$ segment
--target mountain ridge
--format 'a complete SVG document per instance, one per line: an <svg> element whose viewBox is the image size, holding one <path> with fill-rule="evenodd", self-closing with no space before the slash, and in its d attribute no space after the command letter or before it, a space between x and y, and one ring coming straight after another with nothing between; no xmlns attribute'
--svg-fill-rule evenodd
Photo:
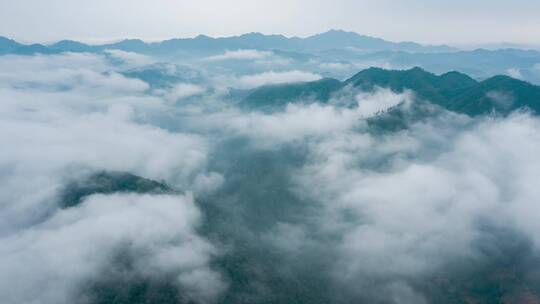
<svg viewBox="0 0 540 304"><path fill-rule="evenodd" d="M331 96L343 88L348 86L363 91L372 91L378 88L386 88L398 93L408 90L413 91L418 98L426 101L451 111L472 116L496 113L507 115L511 112L521 108L527 108L540 115L540 87L524 81L502 75L494 76L482 81L478 81L463 73L453 71L438 75L426 71L418 67L406 70L388 70L373 67L361 71L343 82L335 79L326 79L325 82L333 82L332 86L325 89L317 86L318 82L311 82L291 84L276 86L265 86L253 90L241 103L246 107L257 108L258 104L264 104L267 109L273 105L277 108L307 96L319 96L319 101L328 102ZM260 101L261 95L267 99L263 102Z"/></svg>
<svg viewBox="0 0 540 304"><path fill-rule="evenodd" d="M394 42L382 39L358 34L358 33L339 30L330 30L304 38L296 37L288 37L281 35L268 35L255 32L234 36L216 38L203 35L199 35L193 38L176 38L155 42L148 43L138 39L127 39L113 43L98 45L92 45L72 40L63 40L50 44L36 44L48 49L52 52L75 51L97 52L109 49L117 49L128 51L168 53L176 51L180 48L218 49L253 48L265 49L304 50L319 51L337 47L341 48L348 47L360 48L367 51L390 50L412 52L430 52L457 51L457 49L444 45L423 45L412 42ZM19 48L26 45L4 37L0 37L0 53L16 53ZM7 44L6 39L16 43L2 52L4 43Z"/></svg>

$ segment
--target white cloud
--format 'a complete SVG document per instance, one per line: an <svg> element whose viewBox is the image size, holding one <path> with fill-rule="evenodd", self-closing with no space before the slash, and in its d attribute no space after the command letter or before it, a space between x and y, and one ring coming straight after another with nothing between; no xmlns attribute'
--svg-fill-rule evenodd
<svg viewBox="0 0 540 304"><path fill-rule="evenodd" d="M271 71L253 75L249 75L243 76L238 79L238 85L243 88L253 88L265 85L280 84L286 83L305 82L320 80L322 77L319 75L307 72L296 70L281 72L277 72Z"/></svg>
<svg viewBox="0 0 540 304"><path fill-rule="evenodd" d="M299 140L303 140L307 137L331 136L337 133L346 132L356 126L361 126L365 123L364 119L381 113L398 104L405 103L405 107L412 102L412 93L408 91L401 94L397 94L385 89L379 89L371 93L360 93L353 97L352 107L339 107L329 104L312 103L307 105L298 100L298 104L289 103L284 111L269 114L260 112L242 113L235 113L227 117L215 118L226 124L229 129L236 133L247 135L260 142L271 144L277 142L285 142Z"/></svg>
<svg viewBox="0 0 540 304"><path fill-rule="evenodd" d="M366 68L376 67L389 70L396 69L405 69L412 68L412 66L401 66L397 67L386 61L378 60L374 60L376 61L360 61L354 62L353 66L354 65L355 69L359 70L368 69Z"/></svg>
<svg viewBox="0 0 540 304"><path fill-rule="evenodd" d="M245 49L241 50L227 51L224 54L213 56L207 58L208 61L213 61L234 60L258 60L273 56L273 53L269 51L262 51L251 49Z"/></svg>
<svg viewBox="0 0 540 304"><path fill-rule="evenodd" d="M348 70L354 68L354 66L348 63L332 62L324 62L326 63L322 63L318 66L322 69L329 70L334 70L341 71Z"/></svg>
<svg viewBox="0 0 540 304"><path fill-rule="evenodd" d="M112 49L110 50L105 50L105 53L109 55L115 59L121 60L125 68L134 68L155 63L157 61L148 56L136 53L123 51L121 50Z"/></svg>
<svg viewBox="0 0 540 304"><path fill-rule="evenodd" d="M516 68L511 68L507 70L507 74L511 77L513 78L522 80L523 78L523 76L520 70Z"/></svg>
<svg viewBox="0 0 540 304"><path fill-rule="evenodd" d="M127 78L118 73L115 68L111 67L104 58L97 55L68 53L60 55L48 56L43 55L29 56L0 56L0 87L23 87L28 90L37 89L44 91L64 91L68 90L85 91L101 95L113 92L125 94L134 93L141 93L149 88L148 84L138 79Z"/></svg>
<svg viewBox="0 0 540 304"><path fill-rule="evenodd" d="M511 109L514 102L515 102L515 98L510 92L498 91L490 91L485 95L489 98L497 105L502 108L507 109Z"/></svg>
<svg viewBox="0 0 540 304"><path fill-rule="evenodd" d="M163 180L180 190L204 195L220 189L228 175L207 171L208 159L227 167L231 151L218 149L232 137L245 136L250 146L244 149L272 149L272 157L281 157L280 147L299 147L307 163L299 162L291 167L294 194L313 204L308 214L298 211L293 222L279 222L262 233L263 242L284 254L283 261L304 259L314 247L330 260L330 273L339 292L375 292L381 301L420 303L428 301L409 283L444 268L446 262L483 258L474 245L485 232L478 227L484 222L512 229L532 240L534 250L540 250L540 218L537 205L540 164L540 120L525 113L506 118L472 118L448 113L426 117L402 131L379 134L368 129L366 120L400 104L406 112L414 97L412 92L396 94L382 88L368 94L347 88L326 104L301 99L274 113L240 111L229 102L207 94L213 89L181 82L170 91L150 91L146 82L121 76L121 68L106 59L112 55L69 54L49 56L0 56L0 232L0 303L70 303L83 285L101 279L105 269L120 265L112 262L120 248L133 253L133 268L130 273L152 281L164 273L189 298L204 304L214 301L227 286L211 260L221 252L197 232L203 217L190 195L92 195L76 208L59 209L58 194L67 181L97 170L125 171L157 180ZM319 75L300 71L270 72L227 79L239 88L320 79ZM503 105L512 97L493 90L486 95ZM198 95L196 106L169 102ZM297 276L299 269L284 263L276 267ZM225 208L242 208L245 202L230 198ZM139 57L124 53L116 55L136 63ZM177 66L165 66L175 76ZM254 215L246 207L241 217ZM242 172L230 172L242 181ZM306 228L313 223L316 231Z"/></svg>
<svg viewBox="0 0 540 304"><path fill-rule="evenodd" d="M146 116L168 111L161 99L143 95L139 86L132 87L131 80L116 74L108 74L104 66L94 65L105 71L98 73L91 70L96 59L88 55L78 56L28 57L26 61L16 58L9 64L0 59L0 65L10 64L10 70L17 75L9 76L5 69L0 72L3 86L0 90L0 135L3 145L3 151L0 155L0 177L3 181L0 187L0 229L14 230L35 220L36 214L46 213L48 208L52 208L56 192L66 175L83 170L108 170L127 171L157 180L166 180L172 184L186 189L199 172L203 174L207 150L207 142L197 135L170 132L144 122ZM73 67L58 70L51 68L64 64L62 58L67 61L74 60ZM78 76L72 81L65 74L68 69ZM37 77L30 78L31 62L35 62L34 73ZM27 77L33 80L22 86ZM97 78L81 76L91 74ZM37 187L39 191L31 191Z"/></svg>
<svg viewBox="0 0 540 304"><path fill-rule="evenodd" d="M241 114L233 118L229 123L231 128L240 133L248 135L257 140L276 142L274 141L287 141L301 139L306 136L314 136L327 134L333 132L343 131L349 128L355 123L358 118L353 111L341 110L337 109L332 106L327 106L318 104L302 105L289 104L284 112L272 114L257 113Z"/></svg>
<svg viewBox="0 0 540 304"><path fill-rule="evenodd" d="M0 160L0 166L12 173L3 177L4 182L0 188L0 193L4 201L0 207L2 211L2 228L17 227L13 221L24 223L29 220L26 212L54 198L55 189L63 179L64 172L78 168L83 169L125 171L158 180L164 179L173 184L187 186L192 175L203 168L206 158L206 143L198 137L185 134L173 134L152 126L136 124L124 119L129 118L129 112L125 113L125 108L114 108L106 114L92 114L70 117L60 117L57 121L45 119L41 121L31 121L38 118L34 115L22 120L2 119L0 137L5 145ZM37 186L46 193L35 192L31 195L23 195ZM15 205L8 203L15 199L19 202Z"/></svg>
<svg viewBox="0 0 540 304"><path fill-rule="evenodd" d="M133 270L123 270L126 276L135 275L151 280L156 274L168 272L174 275L174 285L185 295L199 303L207 303L215 299L226 287L219 273L210 270L209 261L217 252L211 244L197 235L196 229L200 222L200 214L190 196L157 196L125 194L108 196L96 195L89 197L81 206L60 211L43 222L17 234L2 238L0 245L0 270L2 274L0 278L0 300L4 303L73 303L81 285L100 279L100 271L104 268L113 268L120 267L116 262L116 255L125 250L132 253Z"/></svg>
<svg viewBox="0 0 540 304"><path fill-rule="evenodd" d="M446 123L434 119L413 125L409 131L380 136L363 133L341 133L313 142L311 164L300 170L298 176L299 192L321 203L319 228L342 235L338 249L339 257L335 265L335 278L344 284L354 284L360 290L365 290L372 280L382 279L392 284L411 277L421 277L439 270L450 260L469 259L482 259L482 253L474 249L484 232L479 223L486 223L515 230L533 239L536 249L540 249L540 218L536 199L540 193L534 182L539 178L540 163L536 156L540 151L540 120L527 114L518 114L506 119L481 119L471 128L469 119L451 115ZM382 284L377 285L376 293L389 286Z"/></svg>
<svg viewBox="0 0 540 304"><path fill-rule="evenodd" d="M204 175L198 175L194 182L194 191L197 193L207 193L212 192L216 190L221 187L224 182L224 178L222 175L215 172L211 172L210 174Z"/></svg>
<svg viewBox="0 0 540 304"><path fill-rule="evenodd" d="M38 54L33 56L28 56L8 55L0 57L0 63L1 71L7 74L8 70L12 73L18 74L22 71L26 72L28 71L35 70L40 72L54 69L57 70L70 69L75 69L83 67L96 71L104 71L110 69L106 61L104 61L102 57L96 55L84 53L65 53L60 55L42 55Z"/></svg>
<svg viewBox="0 0 540 304"><path fill-rule="evenodd" d="M358 105L357 113L362 117L365 118L371 117L386 111L391 108L399 105L405 103L405 107L409 106L413 98L413 94L410 90L402 94L396 94L389 90L380 89L372 93L366 93L362 92L356 95L356 98Z"/></svg>
<svg viewBox="0 0 540 304"><path fill-rule="evenodd" d="M274 68L277 66L287 66L292 65L294 61L291 59L276 56L267 59L257 60L254 63L260 66L270 68Z"/></svg>
<svg viewBox="0 0 540 304"><path fill-rule="evenodd" d="M181 83L176 85L167 92L165 93L165 97L169 100L173 102L190 97L194 96L199 95L205 92L204 88L198 85Z"/></svg>
<svg viewBox="0 0 540 304"><path fill-rule="evenodd" d="M2 146L0 157L0 291L0 303L73 303L86 283L102 279L103 269L117 266L113 260L118 250L125 248L135 256L133 274L152 281L161 274L174 274L173 282L183 295L199 303L210 303L227 287L219 274L209 268L210 260L218 252L209 242L198 236L196 229L200 222L200 215L190 196L100 195L91 196L81 206L60 210L59 193L67 182L92 172L104 170L128 172L156 180L164 180L178 190L204 192L217 188L222 181L221 175L206 171L208 144L204 138L193 134L168 131L150 123L146 116L165 114L171 109L159 98L146 95L148 85L141 81L124 77L100 55L78 54L52 56L0 57L0 139Z"/></svg>

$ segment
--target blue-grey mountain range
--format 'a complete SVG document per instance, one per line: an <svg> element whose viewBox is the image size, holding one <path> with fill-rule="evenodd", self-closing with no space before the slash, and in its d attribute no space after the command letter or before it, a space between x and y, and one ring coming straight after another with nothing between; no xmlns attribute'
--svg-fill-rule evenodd
<svg viewBox="0 0 540 304"><path fill-rule="evenodd" d="M242 50L261 50L270 51L297 64L316 61L342 67L338 70L327 71L326 77L345 77L360 67L378 66L405 69L417 66L435 73L443 73L450 70L460 71L478 79L486 79L497 74L505 74L535 83L540 84L540 52L534 50L506 49L489 50L485 49L462 50L444 45L423 45L412 42L392 42L355 33L338 30L333 30L305 38L287 37L280 35L266 35L258 33L251 33L238 36L216 38L200 35L194 38L173 39L149 43L135 39L129 39L102 45L92 45L70 40L65 40L50 44L24 44L0 36L0 55L13 54L23 55L44 54L54 54L66 52L86 52L95 53L107 50L120 50L171 59L193 59L217 55L227 51Z"/></svg>

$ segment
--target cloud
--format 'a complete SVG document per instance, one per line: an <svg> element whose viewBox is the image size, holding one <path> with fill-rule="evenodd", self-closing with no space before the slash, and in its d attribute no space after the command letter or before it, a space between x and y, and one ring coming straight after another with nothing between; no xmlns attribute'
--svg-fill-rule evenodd
<svg viewBox="0 0 540 304"><path fill-rule="evenodd" d="M354 66L348 63L334 62L324 62L326 63L322 63L318 66L322 69L329 70L335 70L339 71L348 70L354 68Z"/></svg>
<svg viewBox="0 0 540 304"><path fill-rule="evenodd" d="M224 182L224 177L216 172L212 172L206 175L198 175L194 182L194 188L196 192L201 193L208 192L212 192L216 190L221 187Z"/></svg>
<svg viewBox="0 0 540 304"><path fill-rule="evenodd" d="M207 142L198 135L168 132L146 120L146 116L167 112L167 107L160 99L142 94L141 89L131 87L131 80L119 75L111 76L106 73L94 73L84 64L94 60L85 56L76 58L76 63L71 69L78 75L97 75L97 79L78 76L73 82L64 76L65 70L49 68L63 64L59 57L29 57L26 62L16 59L10 64L20 67L12 77L2 72L3 86L0 90L0 137L5 146L0 157L0 180L1 214L0 229L11 231L34 221L41 214L46 214L49 208L53 208L56 191L67 176L88 170L106 170L125 171L158 180L165 180L177 187L187 188L199 173L204 174L207 150ZM23 76L33 68L27 63L35 60L34 79L26 84ZM73 60L70 54L65 60ZM14 199L19 203L10 204ZM36 188L40 191L30 191Z"/></svg>
<svg viewBox="0 0 540 304"><path fill-rule="evenodd" d="M206 90L200 86L192 84L186 84L182 83L176 85L166 93L166 98L171 101L175 101L183 99L202 94Z"/></svg>
<svg viewBox="0 0 540 304"><path fill-rule="evenodd" d="M138 286L149 287L139 297L162 296L176 302L286 302L290 299L374 303L427 303L453 296L474 299L475 283L508 287L510 296L523 295L525 290L535 291L540 250L540 220L537 209L540 143L540 119L527 113L515 113L507 117L469 117L444 111L412 112L425 105L415 102L414 92L396 93L380 88L368 93L347 87L332 96L328 102L299 98L282 109L266 112L235 107L243 90L222 91L210 81L178 80L183 68L174 64L147 64L130 54L114 54L141 65L135 71L158 71L159 77L172 77L170 89L151 87L144 81L124 76L127 66L108 55L77 54L0 57L0 266L0 303L47 303L100 302L108 294L122 296ZM164 182L178 191L170 195L118 194L90 196L76 207L60 209L59 193L69 182L100 170L123 171ZM249 68L235 67L233 75L219 67L201 72L227 87L252 88L260 85L315 80L322 76L296 70L286 72L268 71L249 62ZM403 114L406 128L394 131L372 127ZM493 91L486 96L504 105L513 100L503 92ZM396 106L400 111L386 113Z"/></svg>
<svg viewBox="0 0 540 304"><path fill-rule="evenodd" d="M494 101L495 104L504 109L511 109L512 106L515 101L515 98L511 93L502 91L490 91L485 95L489 98Z"/></svg>
<svg viewBox="0 0 540 304"><path fill-rule="evenodd" d="M288 141L302 138L308 136L324 135L333 132L338 132L348 129L358 118L353 112L344 110L338 110L331 106L315 104L305 106L301 105L289 104L283 113L270 114L256 113L251 113L234 117L229 123L231 128L242 134L248 135L256 139L275 141Z"/></svg>
<svg viewBox="0 0 540 304"><path fill-rule="evenodd" d="M0 270L0 303L72 303L77 300L92 302L100 295L91 286L107 281L109 275L126 286L136 283L131 280L162 284L187 301L210 303L226 289L225 279L210 267L211 260L220 252L196 231L201 223L201 214L190 195L171 195L167 196L124 194L89 196L81 206L62 210L59 193L68 182L94 172L104 170L126 172L165 182L175 189L190 192L208 192L218 188L223 179L220 174L206 171L208 142L197 134L169 131L153 123L153 116L165 115L171 108L159 97L149 95L146 82L121 76L116 65L103 56L86 54L66 54L50 56L0 57L0 136L3 146L0 156ZM177 86L176 97L194 92L197 87ZM133 266L123 270L124 262Z"/></svg>
<svg viewBox="0 0 540 304"><path fill-rule="evenodd" d="M267 59L256 60L254 63L260 66L268 68L274 68L277 66L289 66L293 64L294 60L292 59L275 56L274 57Z"/></svg>
<svg viewBox="0 0 540 304"><path fill-rule="evenodd" d="M122 267L118 260L117 255L134 260L123 262L132 264L131 268L119 269L123 276L117 279L127 281L133 275L149 281L160 281L156 277L163 273L171 273L174 288L185 297L199 303L207 303L213 301L226 287L219 273L209 269L210 258L218 252L213 246L197 234L196 229L200 222L200 213L189 196L157 196L126 194L119 195L95 195L88 198L81 206L60 211L43 222L17 234L2 238L0 246L1 259L0 298L3 303L73 303L76 299L98 297L90 290L81 292L80 287L100 279L102 269L114 269Z"/></svg>
<svg viewBox="0 0 540 304"><path fill-rule="evenodd" d="M391 63L387 61L383 60L364 60L355 62L354 63L355 68L358 70L366 69L372 67L376 67L386 69L408 69L414 67L412 66L401 66L397 67L395 66Z"/></svg>
<svg viewBox="0 0 540 304"><path fill-rule="evenodd" d="M281 72L277 72L271 71L253 75L246 75L239 78L238 81L239 86L245 88L253 88L265 85L281 84L285 83L306 82L320 80L322 77L319 75L307 72L296 70Z"/></svg>
<svg viewBox="0 0 540 304"><path fill-rule="evenodd" d="M368 93L362 92L357 94L356 97L358 107L356 111L362 118L368 118L384 112L390 109L403 103L407 106L409 106L413 99L413 94L410 90L402 94L396 94L388 90L383 89L379 89L372 93Z"/></svg>
<svg viewBox="0 0 540 304"><path fill-rule="evenodd" d="M345 73L343 77L350 77L352 73L368 68L375 67L386 69L401 69L410 68L406 66L401 66L398 68L392 64L386 59L355 59L357 60L347 59L351 61L321 61L321 59L310 59L308 64L312 65L318 69L336 73ZM361 49L352 47L348 47L347 50L360 55L365 52ZM414 66L409 67L411 68Z"/></svg>
<svg viewBox="0 0 540 304"><path fill-rule="evenodd" d="M67 53L61 55L47 56L43 55L29 56L0 56L0 87L10 87L25 88L29 90L38 89L45 91L62 91L71 90L91 92L101 95L112 92L125 94L134 93L142 93L150 87L141 80L124 77L101 56L86 54Z"/></svg>
<svg viewBox="0 0 540 304"><path fill-rule="evenodd" d="M75 69L83 67L96 71L104 71L110 68L106 61L101 56L85 53L66 53L58 55L43 55L37 54L33 56L29 56L7 55L0 57L0 64L3 72L7 74L8 69L13 74L17 74L21 72L26 72L33 69L40 72L50 70Z"/></svg>
<svg viewBox="0 0 540 304"><path fill-rule="evenodd" d="M263 142L271 143L303 140L307 137L318 137L331 136L336 133L345 132L356 126L361 126L366 123L363 119L371 117L384 112L392 107L402 103L407 105L412 102L413 94L408 91L401 94L397 94L385 89L379 89L371 93L358 93L351 98L346 102L352 103L352 107L337 107L331 104L311 103L313 104L292 103L288 104L284 111L269 114L258 112L232 114L228 117L218 118L224 122L229 129L238 134L242 134Z"/></svg>
<svg viewBox="0 0 540 304"><path fill-rule="evenodd" d="M523 76L520 70L516 68L511 68L507 70L507 74L511 77L513 78L522 80L523 78Z"/></svg>
<svg viewBox="0 0 540 304"><path fill-rule="evenodd" d="M540 63L536 64L532 67L532 72L537 75L540 75Z"/></svg>
<svg viewBox="0 0 540 304"><path fill-rule="evenodd" d="M346 285L353 285L366 294L355 294L354 289L348 290L356 297L372 297L389 292L395 284L403 284L416 293L426 290L415 290L409 282L417 282L421 278L436 274L448 275L448 263L459 261L484 260L491 258L486 252L479 250L488 231L484 230L486 224L512 229L533 240L536 253L540 247L540 239L536 199L540 193L534 184L540 164L535 155L540 152L540 120L527 114L516 114L507 119L482 119L470 126L470 120L450 115L443 124L435 119L413 125L410 131L380 136L366 133L343 133L312 143L311 163L298 171L299 193L321 203L318 226L332 235L340 235L334 272L335 279ZM493 246L503 246L505 240L499 239ZM511 260L517 257L506 257Z"/></svg>
<svg viewBox="0 0 540 304"><path fill-rule="evenodd" d="M119 50L112 49L110 50L106 50L103 52L113 58L121 61L125 68L134 68L155 63L156 63L156 60L148 56L136 53Z"/></svg>
<svg viewBox="0 0 540 304"><path fill-rule="evenodd" d="M244 50L226 51L224 54L208 57L207 60L210 61L237 60L258 60L273 56L273 53L269 51L262 51L251 49L242 49Z"/></svg>

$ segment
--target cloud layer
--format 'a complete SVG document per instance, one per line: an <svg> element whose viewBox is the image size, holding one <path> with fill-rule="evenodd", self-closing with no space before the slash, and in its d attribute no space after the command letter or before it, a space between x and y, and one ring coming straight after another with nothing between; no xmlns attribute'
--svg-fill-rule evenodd
<svg viewBox="0 0 540 304"><path fill-rule="evenodd" d="M539 299L540 231L537 201L540 195L537 185L540 169L540 119L524 111L505 117L492 116L469 118L418 101L413 92L396 93L381 87L367 93L346 86L326 102L303 98L293 100L280 110L247 109L237 106L250 89L263 85L318 80L323 76L289 67L279 72L256 61L273 59L275 55L244 50L225 53L213 62L163 62L129 53L77 54L0 57L0 138L3 144L0 163L0 301L5 303L88 303L104 303L111 294L126 302L195 303L283 302L314 303L450 303L463 300L520 302ZM173 189L169 194L135 193L89 194L78 206L63 208L61 192L72 180L83 182L89 174L104 171L126 172L164 183ZM491 91L487 97L501 103L512 103L512 96L505 91ZM232 74L217 61L244 62ZM400 117L400 128L383 128L390 118ZM491 299L493 285L502 291ZM181 77L184 72L197 77Z"/></svg>
<svg viewBox="0 0 540 304"><path fill-rule="evenodd" d="M4 145L0 160L0 233L2 237L1 254L1 301L7 303L73 303L75 298L87 299L91 303L95 293L81 291L81 287L102 280L103 270L121 267L115 256L126 254L134 265L130 270L119 269L120 281L135 277L152 282L165 273L171 274L171 285L185 301L210 302L224 290L226 285L218 272L210 269L209 263L217 249L195 232L200 223L200 214L191 196L101 195L89 197L81 206L64 210L60 209L59 192L67 181L80 178L91 172L106 170L129 172L158 180L164 180L177 189L188 190L197 183L197 191L204 191L206 185L195 180L207 178L204 170L208 145L204 139L192 134L172 133L143 121L145 115L165 110L164 100L144 94L150 87L141 80L126 78L103 56L68 54L59 56L0 57L2 85L0 89L0 136Z"/></svg>
<svg viewBox="0 0 540 304"><path fill-rule="evenodd" d="M61 211L39 224L21 233L3 238L0 248L2 259L0 266L2 270L1 289L2 301L6 303L71 303L76 296L79 302L92 301L93 294L78 294L80 286L88 285L100 279L105 268L112 272L116 269L125 277L118 280L133 276L148 280L158 280L163 273L170 273L172 285L177 287L184 298L204 303L214 300L225 287L219 274L208 267L209 259L217 252L213 246L197 235L195 229L200 222L200 215L191 197L176 196L118 195L97 195L88 198L81 206ZM134 263L129 269L121 269L123 263ZM133 259L126 262L118 259Z"/></svg>

